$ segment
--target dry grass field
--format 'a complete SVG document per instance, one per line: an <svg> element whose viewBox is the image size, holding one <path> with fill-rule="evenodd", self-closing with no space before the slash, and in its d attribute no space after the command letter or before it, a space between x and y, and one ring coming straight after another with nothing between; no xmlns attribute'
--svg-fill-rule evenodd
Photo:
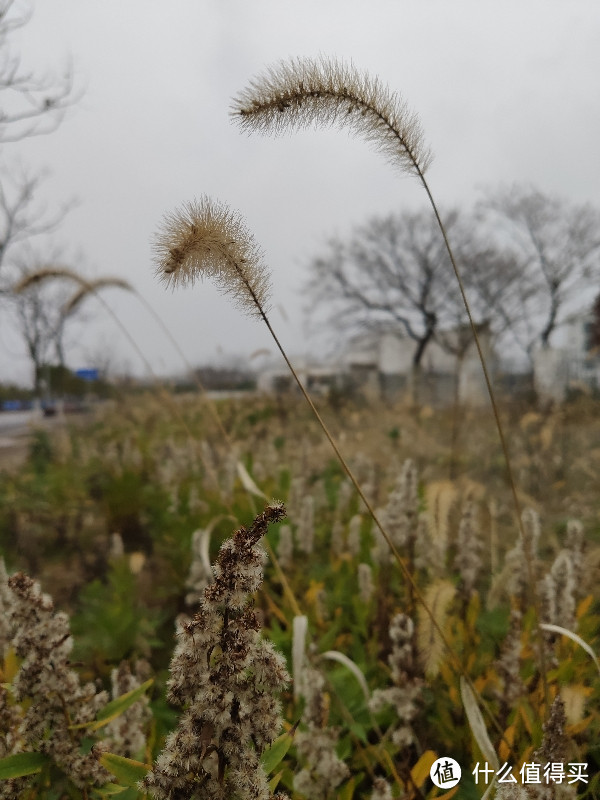
<svg viewBox="0 0 600 800"><path fill-rule="evenodd" d="M198 719L208 719L199 695L174 692L186 630L199 648L211 607L226 631L252 611L253 624L283 657L292 682L280 678L276 695L282 731L301 723L268 770L274 788L294 798L427 797L452 796L432 784L428 771L436 758L452 756L463 768L459 797L481 797L487 787L473 773L477 765L512 766L515 775L529 763L587 764L587 780L526 787L530 797L598 796L598 670L583 644L548 628L540 641L525 561L531 559L542 623L568 630L598 653L598 582L600 575L600 414L589 397L547 412L512 405L501 411L523 514L528 553L523 550L496 430L486 410L417 408L322 399L318 408L367 497L388 531L401 560L395 559L300 397L246 397L209 403L198 396L173 396L160 391L108 403L83 420L33 432L25 462L1 475L0 545L9 574L21 570L53 597L55 610L68 612L75 650L64 666L76 682L92 681L117 696L142 684L147 692L121 714L125 724L90 728L86 742L94 740L103 766L84 780L75 764L46 746L42 771L0 782L5 796L50 797L101 797L110 785L126 799L153 788L157 797L195 797L194 791L172 796L156 776L134 788L159 753L177 741L181 758L181 726L199 702ZM217 586L234 567L209 569L234 530L246 527L273 501L283 501L288 517L269 527L263 541L268 557L248 585L251 596L228 612L206 600L234 590ZM229 709L228 724L204 729L212 747L190 745L195 785L205 786L208 796L226 796L249 763L235 764L226 744L235 726L250 763L262 749L243 726L244 712ZM6 610L4 685L19 685L29 657L16 631L15 594L23 604L30 595L11 578L2 595ZM15 729L0 740L4 757L41 749L15 733L37 701L33 687L4 695L3 715ZM209 646L209 681L223 685L218 658L236 661L222 637L218 657ZM104 751L148 765L132 777L116 769ZM256 674L246 661L234 683ZM41 776L58 788L59 794L47 794ZM91 725L103 701L82 720ZM46 735L58 726L54 708ZM129 675L118 690L115 675ZM174 655L176 619L180 644Z"/></svg>

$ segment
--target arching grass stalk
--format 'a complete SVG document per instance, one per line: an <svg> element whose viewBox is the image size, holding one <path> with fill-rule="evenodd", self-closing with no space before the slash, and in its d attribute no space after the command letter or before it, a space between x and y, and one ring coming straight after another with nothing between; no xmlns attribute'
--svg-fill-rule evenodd
<svg viewBox="0 0 600 800"><path fill-rule="evenodd" d="M75 271L67 267L57 266L49 266L26 275L12 288L15 294L23 293L33 286L55 279L68 279L78 284L79 288L61 311L65 316L73 312L86 296L93 294L111 317L139 356L149 373L154 376L154 373L150 364L135 340L112 309L99 294L99 289L104 288L114 287L132 291L132 287L127 281L117 278L103 278L96 281L88 281Z"/></svg>
<svg viewBox="0 0 600 800"><path fill-rule="evenodd" d="M234 446L233 441L224 426L215 404L208 396L206 389L199 378L194 372L178 343L160 317L152 307L134 287L123 279L111 277L87 280L72 269L57 265L42 268L25 276L12 288L15 293L25 292L31 286L57 279L69 279L80 286L63 308L63 314L67 315L71 313L90 295L94 295L113 318L139 355L151 375L156 378L151 366L137 344L112 310L99 295L99 290L105 288L119 288L133 293L157 322L180 356L191 375L212 417L229 449L233 452ZM300 608L287 579L269 542L265 540L265 545L289 603L295 615L301 615ZM178 408L174 404L171 397L168 393L166 399L174 413L190 437L194 437ZM212 464L205 461L204 465L212 474L216 484L218 477ZM257 512L251 494L248 495L249 502L255 516ZM228 510L236 520L231 502L227 501Z"/></svg>
<svg viewBox="0 0 600 800"><path fill-rule="evenodd" d="M28 274L12 289L17 294L25 291L28 287L54 279L67 278L77 283L79 287L62 309L62 313L65 317L73 313L90 294L96 296L113 317L142 359L150 374L154 375L152 369L132 338L121 324L112 311L101 299L98 290L106 288L119 288L134 294L154 319L177 352L206 403L210 413L222 436L231 444L231 440L215 407L209 398L205 387L184 354L179 344L160 316L140 293L128 282L120 278L108 277L91 280L87 280L70 268L58 266L49 266Z"/></svg>
<svg viewBox="0 0 600 800"><path fill-rule="evenodd" d="M295 59L281 62L253 80L233 101L232 116L243 131L278 135L301 128L336 124L365 139L384 155L393 167L418 179L427 194L453 268L472 332L490 400L504 458L507 476L513 499L518 528L525 552L532 603L535 610L539 658L547 715L550 707L541 621L540 606L531 559L522 521L522 514L507 445L494 392L459 268L453 253L444 224L425 175L432 158L431 150L425 145L420 121L398 94L390 92L380 81L340 61L322 57L318 59Z"/></svg>
<svg viewBox="0 0 600 800"><path fill-rule="evenodd" d="M148 360L136 341L114 311L101 295L99 290L105 288L120 288L138 294L127 281L119 278L102 278L91 281L84 278L74 270L67 267L54 265L46 267L26 275L13 287L13 293L18 294L23 293L33 286L50 280L67 279L76 283L79 287L63 309L63 314L67 315L75 310L86 297L93 295L97 299L104 309L114 321L140 358L150 376L157 382L158 378ZM190 438L194 437L181 412L168 392L162 392L163 398ZM207 401L212 414L216 421L220 430L227 438L231 444L220 418L211 403ZM213 466L207 461L203 461L204 465L212 475L217 484L218 478ZM204 387L200 385L201 391L205 393Z"/></svg>
<svg viewBox="0 0 600 800"><path fill-rule="evenodd" d="M222 203L203 196L198 201L188 202L178 210L166 216L155 240L156 271L159 278L170 288L193 286L196 281L210 278L216 283L221 292L231 296L243 312L264 322L292 375L340 463L391 550L414 594L426 611L452 659L455 666L477 693L442 629L428 605L388 533L385 529L295 370L269 321L268 306L270 283L269 273L261 250L239 215ZM481 698L482 704L501 736L503 732L493 714Z"/></svg>

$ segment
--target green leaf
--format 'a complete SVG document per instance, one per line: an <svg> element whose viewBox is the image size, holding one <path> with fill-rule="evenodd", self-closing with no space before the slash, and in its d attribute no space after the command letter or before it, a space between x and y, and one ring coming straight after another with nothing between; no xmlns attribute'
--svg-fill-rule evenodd
<svg viewBox="0 0 600 800"><path fill-rule="evenodd" d="M292 743L298 723L296 723L289 731L282 734L275 740L268 749L264 751L261 757L261 764L266 774L270 775L283 759L287 753Z"/></svg>
<svg viewBox="0 0 600 800"><path fill-rule="evenodd" d="M575 633L561 626L547 623L543 623L539 625L544 630L551 632L559 633L569 638L581 646L591 657L599 673L600 673L600 662L591 646Z"/></svg>
<svg viewBox="0 0 600 800"><path fill-rule="evenodd" d="M155 679L150 679L140 686L133 690L120 696L114 700L110 702L98 712L96 721L92 723L84 723L69 727L74 728L86 727L91 731L95 731L106 725L123 713L138 700L153 683Z"/></svg>
<svg viewBox="0 0 600 800"><path fill-rule="evenodd" d="M354 676L358 682L364 695L365 701L368 704L370 697L370 692L365 678L363 673L357 665L346 655L336 650L329 650L321 655L323 658L327 658L338 662L345 666Z"/></svg>
<svg viewBox="0 0 600 800"><path fill-rule="evenodd" d="M105 798L110 798L110 800L137 800L140 798L145 796L132 787L124 787L113 783L109 783L94 790L94 797Z"/></svg>
<svg viewBox="0 0 600 800"><path fill-rule="evenodd" d="M276 788L280 781L283 774L284 770L280 770L269 782L269 788L272 794L274 793Z"/></svg>
<svg viewBox="0 0 600 800"><path fill-rule="evenodd" d="M348 781L338 793L339 800L352 800L356 783L354 776Z"/></svg>
<svg viewBox="0 0 600 800"><path fill-rule="evenodd" d="M117 717L131 706L151 687L154 682L153 677L135 689L122 695L109 703L97 713L97 722L103 725L97 724L92 725L92 730L96 730Z"/></svg>
<svg viewBox="0 0 600 800"><path fill-rule="evenodd" d="M4 758L0 759L0 780L16 778L34 774L40 771L44 765L50 763L49 757L44 754L32 752L11 755Z"/></svg>
<svg viewBox="0 0 600 800"><path fill-rule="evenodd" d="M355 721L349 724L348 728L364 745L368 745L368 738L367 733L363 725Z"/></svg>
<svg viewBox="0 0 600 800"><path fill-rule="evenodd" d="M150 765L111 753L104 753L99 760L102 766L118 778L124 786L135 787L139 781L143 779L152 766Z"/></svg>
<svg viewBox="0 0 600 800"><path fill-rule="evenodd" d="M94 789L94 795L104 798L117 798L120 800L134 800L139 796L139 792L132 787L124 787L120 785L112 783L108 783L103 786Z"/></svg>

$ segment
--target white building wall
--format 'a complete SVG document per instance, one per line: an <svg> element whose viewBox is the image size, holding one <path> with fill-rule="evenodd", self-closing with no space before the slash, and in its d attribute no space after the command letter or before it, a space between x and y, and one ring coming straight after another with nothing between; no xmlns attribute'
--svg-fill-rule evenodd
<svg viewBox="0 0 600 800"><path fill-rule="evenodd" d="M563 349L547 347L549 348L541 348L534 353L533 358L534 387L539 399L548 402L562 402L566 397L567 379L566 371L567 353Z"/></svg>
<svg viewBox="0 0 600 800"><path fill-rule="evenodd" d="M380 372L387 375L399 374L404 375L410 373L415 345L414 341L406 337L399 337L389 333L382 336L379 343L378 360L378 367Z"/></svg>

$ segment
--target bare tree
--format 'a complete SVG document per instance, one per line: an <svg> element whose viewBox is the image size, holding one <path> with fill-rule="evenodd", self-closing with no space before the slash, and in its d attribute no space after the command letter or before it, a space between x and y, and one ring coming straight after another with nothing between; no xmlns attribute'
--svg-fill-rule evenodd
<svg viewBox="0 0 600 800"><path fill-rule="evenodd" d="M592 310L592 318L590 326L588 344L590 351L596 354L600 353L600 293L595 298Z"/></svg>
<svg viewBox="0 0 600 800"><path fill-rule="evenodd" d="M65 349L64 342L67 323L77 316L85 299L94 295L109 309L99 296L100 289L115 288L134 291L131 285L121 278L109 277L88 280L72 269L56 263L29 268L34 259L30 257L21 270L21 279L11 287L17 310L17 322L27 346L29 355L33 363L37 390L41 365L47 362L52 353L59 366L65 367ZM69 287L74 283L77 287L74 293Z"/></svg>
<svg viewBox="0 0 600 800"><path fill-rule="evenodd" d="M536 337L531 316L531 305L538 290L511 252L500 247L477 215L463 216L460 231L456 231L452 241L461 267L468 297L476 318L489 330L497 347L505 350L514 350L514 342L523 352L527 352L528 343ZM453 345L449 343L445 348L458 355L465 352L472 339L472 331L468 337L464 330Z"/></svg>
<svg viewBox="0 0 600 800"><path fill-rule="evenodd" d="M47 134L55 130L62 120L65 110L74 102L74 92L72 70L68 64L60 76L50 73L39 74L30 71L23 67L20 56L11 51L10 39L14 32L24 27L30 20L31 12L29 7L14 0L0 0L0 100L2 107L0 114L0 143L4 144L22 140L31 136Z"/></svg>
<svg viewBox="0 0 600 800"><path fill-rule="evenodd" d="M52 213L48 214L45 206L36 200L36 194L42 180L42 176L31 177L22 169L0 169L0 295L10 293L10 285L19 271L18 262L22 262L23 254L20 250L20 246L30 243L32 239L54 232L61 223L71 204L65 203Z"/></svg>
<svg viewBox="0 0 600 800"><path fill-rule="evenodd" d="M41 179L40 175L33 176L13 162L8 166L6 159L7 145L34 136L45 135L54 131L61 122L68 107L77 99L74 89L71 69L68 65L59 76L52 73L35 73L23 67L20 56L11 51L11 36L27 24L31 15L29 5L11 0L0 0L0 242L0 293L5 295L16 271L14 259L18 253L20 245L35 236L53 232L66 213L66 206L49 215L37 201L37 193Z"/></svg>
<svg viewBox="0 0 600 800"><path fill-rule="evenodd" d="M419 369L428 346L436 337L443 346L445 341L440 332L465 323L464 307L454 280L451 266L435 220L429 210L371 219L347 241L336 238L330 240L324 253L311 261L308 290L315 309L326 307L327 321L349 334L359 329L384 330L394 329L413 340L413 370ZM445 216L449 235L457 228L458 212L452 211Z"/></svg>
<svg viewBox="0 0 600 800"><path fill-rule="evenodd" d="M515 272L517 279L511 284L513 289L511 316L510 320L513 331L525 350L530 355L535 345L547 346L551 336L562 319L563 314L584 290L595 284L600 274L600 212L589 204L574 204L560 198L548 196L531 187L514 186L509 190L500 190L490 195L480 206L481 217L488 223L488 232L497 252L502 252L502 262Z"/></svg>
<svg viewBox="0 0 600 800"><path fill-rule="evenodd" d="M65 286L44 284L30 284L25 290L13 293L11 300L15 317L15 322L24 341L33 369L34 386L36 393L40 392L44 365L54 363L64 366L64 339L66 322L73 314L68 308L69 291Z"/></svg>

